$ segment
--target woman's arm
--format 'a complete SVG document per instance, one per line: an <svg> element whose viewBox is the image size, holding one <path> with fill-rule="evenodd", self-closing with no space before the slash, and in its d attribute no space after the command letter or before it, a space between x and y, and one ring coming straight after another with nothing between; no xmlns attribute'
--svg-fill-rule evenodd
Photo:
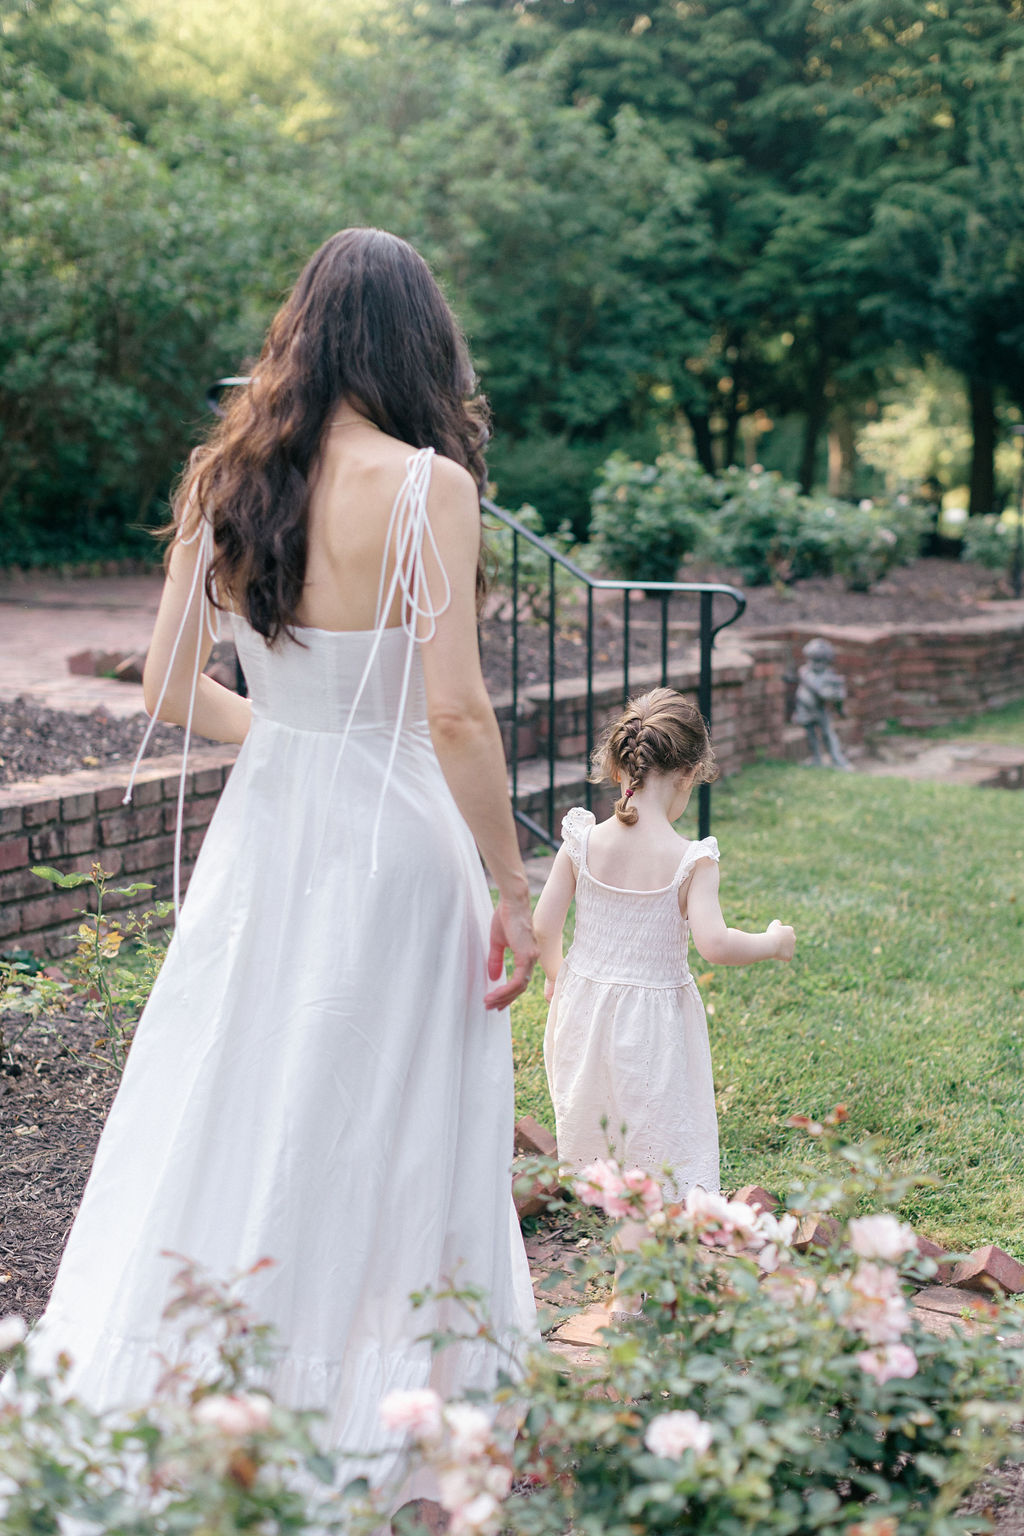
<svg viewBox="0 0 1024 1536"><path fill-rule="evenodd" d="M696 946L701 956L711 965L744 965L771 958L787 961L792 957L795 946L795 930L775 919L763 933L754 934L726 926L719 903L719 866L716 860L701 857L696 863L686 896L686 913Z"/></svg>
<svg viewBox="0 0 1024 1536"><path fill-rule="evenodd" d="M567 848L564 844L559 850L534 912L534 929L539 946L541 964L546 976L545 995L550 1000L556 978L563 961L563 930L569 906L575 893L576 880L574 867Z"/></svg>
<svg viewBox="0 0 1024 1536"><path fill-rule="evenodd" d="M186 544L177 539L171 548L166 580L144 669L143 682L145 708L153 716L166 677L168 683L159 710L159 719L185 726L199 646L199 675L191 728L200 736L223 742L243 742L251 720L251 703L202 673L212 647L212 638L203 622L202 573L192 587L200 552L200 538ZM172 666L171 656L183 620L184 624Z"/></svg>
<svg viewBox="0 0 1024 1536"><path fill-rule="evenodd" d="M470 828L500 895L492 926L488 974L493 982L502 976L505 948L512 949L515 970L509 979L486 995L489 1008L504 1007L525 989L537 957L527 883L508 794L506 764L499 728L486 690L480 665L475 598L476 569L480 542L480 520L477 490L470 474L451 460L435 457L427 510L443 573L428 544L424 554L425 576L430 593L438 600L446 574L452 595L448 607L438 618L433 636L421 645L430 730L440 765L461 813Z"/></svg>

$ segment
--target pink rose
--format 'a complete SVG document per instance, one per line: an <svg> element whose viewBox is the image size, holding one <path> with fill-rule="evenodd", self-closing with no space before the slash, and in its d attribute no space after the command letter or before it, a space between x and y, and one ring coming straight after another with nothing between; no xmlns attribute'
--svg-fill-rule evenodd
<svg viewBox="0 0 1024 1536"><path fill-rule="evenodd" d="M456 1507L450 1511L449 1536L495 1536L501 1525L501 1505L491 1494L484 1491L478 1493L467 1503Z"/></svg>
<svg viewBox="0 0 1024 1536"><path fill-rule="evenodd" d="M900 1223L892 1214L880 1213L852 1220L849 1224L849 1239L854 1252L862 1259L897 1263L916 1249L916 1238L912 1228L908 1224Z"/></svg>
<svg viewBox="0 0 1024 1536"><path fill-rule="evenodd" d="M909 1325L910 1319L897 1270L862 1261L847 1283L850 1300L843 1321L870 1345L896 1344Z"/></svg>
<svg viewBox="0 0 1024 1536"><path fill-rule="evenodd" d="M455 1460L463 1462L475 1460L487 1452L492 1442L492 1427L490 1418L483 1410L471 1404L458 1402L447 1405L443 1410L442 1417L445 1426L449 1432L451 1447Z"/></svg>
<svg viewBox="0 0 1024 1536"><path fill-rule="evenodd" d="M0 1319L0 1353L5 1353L11 1351L23 1342L27 1335L27 1326L25 1321L20 1315L10 1314Z"/></svg>
<svg viewBox="0 0 1024 1536"><path fill-rule="evenodd" d="M918 1369L917 1357L908 1345L897 1343L859 1353L855 1357L856 1362L862 1371L873 1376L881 1384L895 1378L908 1379L914 1376Z"/></svg>
<svg viewBox="0 0 1024 1536"><path fill-rule="evenodd" d="M711 1443L713 1435L712 1427L691 1410L665 1412L651 1420L645 1432L644 1443L655 1456L667 1459L679 1459L686 1450L692 1450L698 1455L705 1454Z"/></svg>
<svg viewBox="0 0 1024 1536"><path fill-rule="evenodd" d="M264 1394L236 1393L232 1394L212 1394L201 1399L194 1408L192 1416L195 1422L228 1436L240 1438L265 1431L270 1427L273 1404Z"/></svg>
<svg viewBox="0 0 1024 1536"><path fill-rule="evenodd" d="M438 1394L431 1389L394 1390L385 1396L381 1403L379 1412L382 1424L388 1429L405 1431L418 1441L430 1443L440 1439L442 1424L442 1403Z"/></svg>
<svg viewBox="0 0 1024 1536"><path fill-rule="evenodd" d="M623 1183L633 1198L634 1206L638 1201L645 1215L650 1216L661 1211L663 1203L662 1191L656 1180L639 1168L635 1168L623 1174Z"/></svg>

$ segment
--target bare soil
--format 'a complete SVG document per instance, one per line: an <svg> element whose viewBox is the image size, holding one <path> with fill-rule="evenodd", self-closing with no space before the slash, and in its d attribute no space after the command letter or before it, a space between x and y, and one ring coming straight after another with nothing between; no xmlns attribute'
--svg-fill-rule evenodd
<svg viewBox="0 0 1024 1536"><path fill-rule="evenodd" d="M46 708L23 696L10 701L0 700L0 784L12 784L49 774L71 773L80 769L132 763L148 723L143 713L127 718L112 718L101 710L85 715ZM181 750L182 732L173 725L156 726L147 752L157 756Z"/></svg>
<svg viewBox="0 0 1024 1536"><path fill-rule="evenodd" d="M32 1023L12 1012L0 1013L0 1037L7 1046L0 1058L0 1143L5 1148L3 1175L0 1185L0 1315L15 1311L32 1322L45 1308L63 1248L81 1198L97 1142L118 1084L118 1074L94 1050L103 1027L86 1016L84 1003L75 1000L62 1015L50 1021Z"/></svg>

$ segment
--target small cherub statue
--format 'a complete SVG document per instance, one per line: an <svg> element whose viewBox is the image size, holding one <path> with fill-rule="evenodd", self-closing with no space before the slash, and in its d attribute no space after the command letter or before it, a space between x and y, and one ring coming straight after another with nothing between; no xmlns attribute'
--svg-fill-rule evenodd
<svg viewBox="0 0 1024 1536"><path fill-rule="evenodd" d="M824 745L835 767L849 771L850 765L843 752L830 714L830 706L835 706L837 713L842 714L846 691L845 679L834 669L835 651L833 645L822 637L808 641L803 650L804 661L798 670L793 723L804 725L814 765L824 766L820 746Z"/></svg>

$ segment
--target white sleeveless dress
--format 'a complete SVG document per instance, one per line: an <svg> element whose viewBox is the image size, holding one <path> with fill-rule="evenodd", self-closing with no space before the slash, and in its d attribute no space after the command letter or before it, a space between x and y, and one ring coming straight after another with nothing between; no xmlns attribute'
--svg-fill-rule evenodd
<svg viewBox="0 0 1024 1536"><path fill-rule="evenodd" d="M347 1453L383 1453L362 1471L381 1484L394 1470L395 1438L379 1430L378 1403L389 1390L433 1385L447 1396L491 1384L499 1361L495 1349L475 1339L433 1357L422 1336L436 1326L467 1332L466 1317L449 1306L411 1310L410 1293L451 1279L484 1287L497 1333L507 1340L536 1326L528 1269L511 1199L513 1088L509 1016L483 1008L491 901L474 841L448 789L430 740L417 635L428 631L436 613L421 581L430 449L414 455L391 523L406 602L401 627L344 633L308 629L272 648L237 616L232 625L253 703L252 725L208 831L163 969L141 1019L44 1318L30 1338L40 1364L65 1349L74 1361L69 1387L97 1410L141 1403L159 1376L158 1351L173 1359L186 1353L175 1326L160 1320L175 1266L163 1251L188 1255L222 1278L266 1256L276 1262L246 1283L245 1297L276 1329L283 1350L266 1383L282 1403L324 1411L326 1443ZM382 580L378 616L391 608Z"/></svg>
<svg viewBox="0 0 1024 1536"><path fill-rule="evenodd" d="M631 891L598 882L587 865L587 846L596 817L578 806L563 818L562 835L577 873L574 939L558 975L548 1017L544 1046L545 1063L555 1112L559 1159L576 1170L612 1152L622 1168L640 1167L657 1175L666 1167L673 1171L669 1185L680 1196L698 1184L710 1193L719 1191L719 1148L712 1068L704 1007L688 965L688 921L681 915L679 893L700 858L720 859L715 837L689 843L671 884L653 891Z"/></svg>

